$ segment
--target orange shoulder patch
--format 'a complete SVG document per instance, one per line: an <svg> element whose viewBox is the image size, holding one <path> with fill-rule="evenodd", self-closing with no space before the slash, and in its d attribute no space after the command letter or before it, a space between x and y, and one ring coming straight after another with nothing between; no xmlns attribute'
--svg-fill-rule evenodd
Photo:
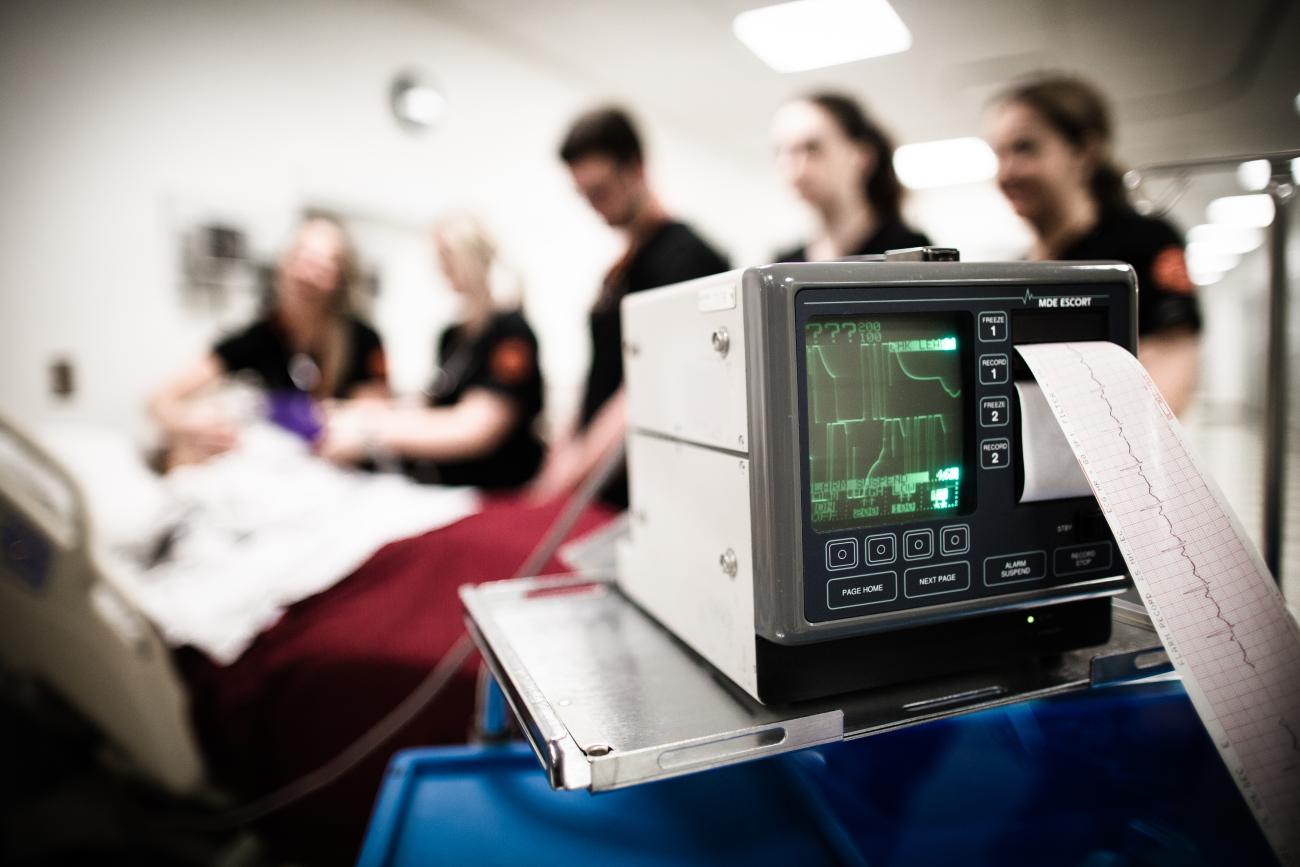
<svg viewBox="0 0 1300 867"><path fill-rule="evenodd" d="M523 383L533 374L535 367L534 351L528 341L518 337L510 337L502 340L493 348L489 358L489 370L494 379L504 384L515 385Z"/></svg>
<svg viewBox="0 0 1300 867"><path fill-rule="evenodd" d="M1191 294L1195 288L1187 267L1184 249L1176 245L1171 245L1161 250L1154 259L1152 265L1152 278L1156 288L1180 294Z"/></svg>

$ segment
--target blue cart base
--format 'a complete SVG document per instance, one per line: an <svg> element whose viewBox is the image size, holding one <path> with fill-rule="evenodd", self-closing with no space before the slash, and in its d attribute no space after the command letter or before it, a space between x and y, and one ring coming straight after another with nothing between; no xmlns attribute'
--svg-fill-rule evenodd
<svg viewBox="0 0 1300 867"><path fill-rule="evenodd" d="M851 742L599 795L551 791L532 751L522 745L406 751L393 759L359 862L363 867L424 864L663 864L1078 865L1084 867L1191 865L1270 865L1276 863L1177 681L1099 689L1000 708Z"/></svg>

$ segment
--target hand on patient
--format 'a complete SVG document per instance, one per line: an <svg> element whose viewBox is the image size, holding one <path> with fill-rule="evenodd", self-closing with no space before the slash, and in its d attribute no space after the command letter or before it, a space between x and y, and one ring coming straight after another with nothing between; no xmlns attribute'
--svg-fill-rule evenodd
<svg viewBox="0 0 1300 867"><path fill-rule="evenodd" d="M317 446L317 453L326 459L342 464L357 464L370 457L378 444L391 411L386 401L366 399L328 403L325 407L325 427Z"/></svg>
<svg viewBox="0 0 1300 867"><path fill-rule="evenodd" d="M197 464L230 451L238 445L238 428L235 422L217 406L210 404L197 404L189 409L171 426L166 451L166 468Z"/></svg>

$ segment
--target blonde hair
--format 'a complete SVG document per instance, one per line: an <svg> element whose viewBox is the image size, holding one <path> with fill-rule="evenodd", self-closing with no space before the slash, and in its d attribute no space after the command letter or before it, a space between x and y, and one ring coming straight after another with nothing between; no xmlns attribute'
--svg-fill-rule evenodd
<svg viewBox="0 0 1300 867"><path fill-rule="evenodd" d="M501 262L495 240L479 218L468 211L454 211L443 215L434 222L431 230L434 235L444 241L456 257L480 271L494 306L520 306L522 302L522 282L514 271Z"/></svg>

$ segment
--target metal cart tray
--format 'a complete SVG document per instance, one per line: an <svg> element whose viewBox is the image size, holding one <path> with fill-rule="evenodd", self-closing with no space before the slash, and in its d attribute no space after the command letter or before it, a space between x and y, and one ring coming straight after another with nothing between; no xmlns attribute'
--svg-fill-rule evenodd
<svg viewBox="0 0 1300 867"><path fill-rule="evenodd" d="M985 670L786 705L761 705L724 680L710 666L619 592L615 583L584 577L517 579L461 588L468 628L554 788L607 791L830 742L862 737L982 709L1168 671L1168 660L1142 606L1115 599L1110 643L1009 667Z"/></svg>

